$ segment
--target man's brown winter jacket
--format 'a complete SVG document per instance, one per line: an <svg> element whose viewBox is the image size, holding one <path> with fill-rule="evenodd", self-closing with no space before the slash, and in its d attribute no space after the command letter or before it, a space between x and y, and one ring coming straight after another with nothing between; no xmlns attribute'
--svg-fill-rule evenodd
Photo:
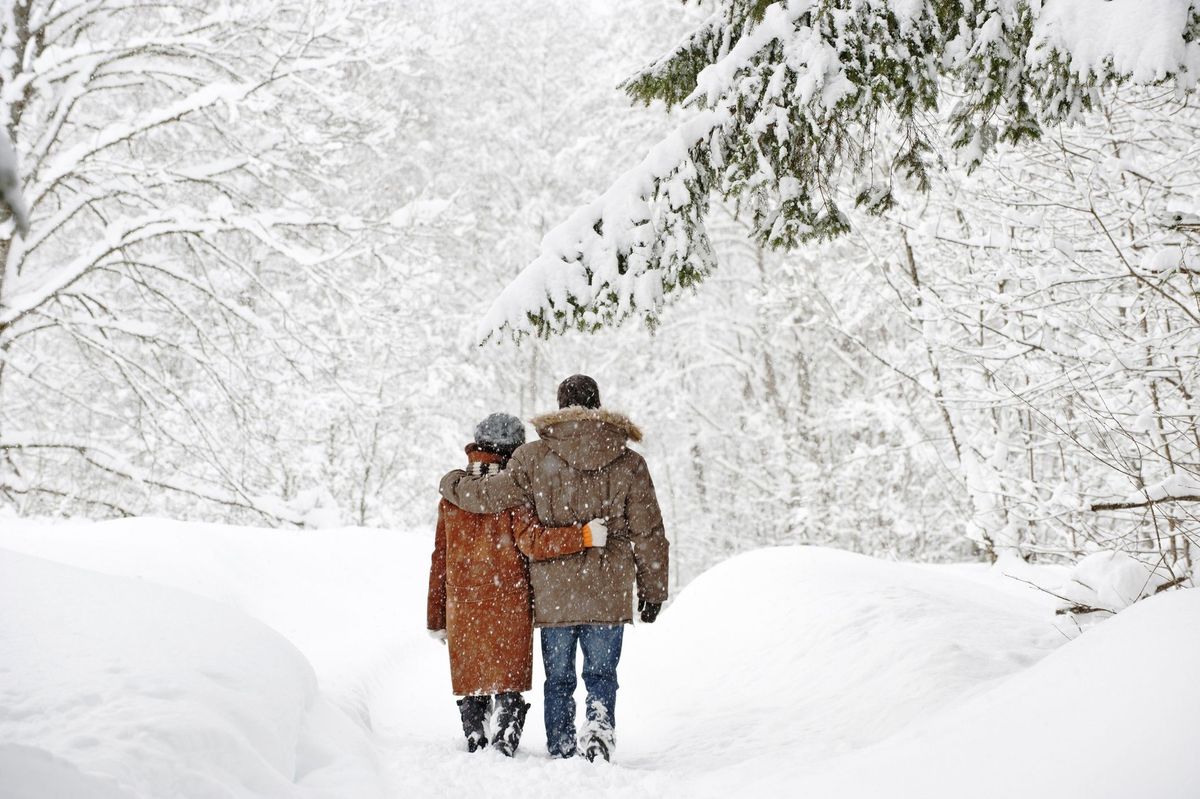
<svg viewBox="0 0 1200 799"><path fill-rule="evenodd" d="M625 416L606 410L572 407L535 418L533 423L541 439L518 448L503 474L471 478L461 471L451 472L441 481L441 495L456 507L475 513L493 513L531 503L541 524L547 527L581 525L596 517L606 519L609 537L606 546L529 564L535 607L534 621L537 627L631 622L635 580L639 598L658 604L667 600L669 547L652 481L643 457L625 446L627 441L639 441L642 433Z"/></svg>

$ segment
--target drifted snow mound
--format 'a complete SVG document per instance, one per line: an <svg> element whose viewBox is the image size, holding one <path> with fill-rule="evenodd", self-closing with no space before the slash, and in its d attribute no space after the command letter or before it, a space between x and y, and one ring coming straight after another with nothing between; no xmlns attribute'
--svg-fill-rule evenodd
<svg viewBox="0 0 1200 799"><path fill-rule="evenodd" d="M266 624L297 647L316 671L323 694L369 729L387 722L391 708L381 706L372 696L382 676L393 677L402 666L396 661L405 658L442 678L436 685L450 689L442 647L431 647L423 629L432 529L416 534L358 528L307 530L268 529L145 517L98 522L70 521L0 520L0 547L93 571L154 582L230 606ZM415 702L410 696L403 711L410 716ZM432 705L423 691L416 704Z"/></svg>
<svg viewBox="0 0 1200 799"><path fill-rule="evenodd" d="M111 778L95 775L87 775L71 763L55 756L45 750L13 743L0 744L0 786L8 799L132 799Z"/></svg>
<svg viewBox="0 0 1200 799"><path fill-rule="evenodd" d="M310 664L287 640L239 611L179 591L137 580L103 575L0 549L0 795L8 799L45 799L49 797L310 797L373 796L374 754L360 731L321 697Z"/></svg>
<svg viewBox="0 0 1200 799"><path fill-rule="evenodd" d="M786 547L755 551L724 562L693 581L653 627L638 627L627 639L621 706L639 719L625 724L625 742L636 729L639 746L664 746L691 768L711 768L713 761L751 760L771 751L787 751L789 760L812 761L882 740L918 717L932 713L988 682L1030 665L1062 642L1043 598L1030 590L1025 597L961 575L950 569L888 562L839 551L807 547Z"/></svg>
<svg viewBox="0 0 1200 799"><path fill-rule="evenodd" d="M694 796L826 796L846 799L1000 797L1099 799L1156 796L1184 799L1200 796L1200 770L1190 768L1200 710L1200 634L1200 591L1175 592L1147 599L1068 643L1053 627L1052 600L1032 589L1020 595L997 574L880 561L846 553L810 548L780 548L749 553L726 562L694 581L652 628L636 628L626 641L618 745L641 750L621 762L643 769L670 762Z"/></svg>
<svg viewBox="0 0 1200 799"><path fill-rule="evenodd" d="M767 797L1116 799L1133 796L1200 797L1200 772L1190 767L1200 709L1198 591L1173 592L1145 600L1069 642L1054 627L1054 597L1004 576L1010 573L1048 587L1062 583L1065 571L1012 562L1000 568L897 564L836 551L802 547L761 550L729 560L689 584L653 624L628 627L621 664L616 761L608 767L546 758L538 663L524 743L516 759L466 753L449 684L446 650L423 633L431 531L343 530L285 531L142 519L103 523L0 521L0 546L37 557L0 552L0 799L128 799L256 797L366 799L376 796L520 796L526 799L628 796Z"/></svg>
<svg viewBox="0 0 1200 799"><path fill-rule="evenodd" d="M804 775L799 768L772 777L793 780L798 795L821 796L952 797L1052 797L1056 799L1125 799L1130 796L1192 799L1200 795L1200 770L1195 765L1196 728L1200 715L1200 633L1200 591L1189 589L1150 597L1097 626L1026 671L883 744L831 764L816 775Z"/></svg>
<svg viewBox="0 0 1200 799"><path fill-rule="evenodd" d="M144 517L100 522L81 520L57 521L0 518L0 547L109 575L133 578L185 591L235 609L258 620L294 644L316 672L322 695L367 731L401 739L404 746L429 742L454 754L462 731L451 688L446 649L425 634L426 600L434 527L411 531L355 528L308 530L269 529ZM429 754L421 751L413 766L421 768ZM529 725L541 724L538 713Z"/></svg>
<svg viewBox="0 0 1200 799"><path fill-rule="evenodd" d="M1065 583L1055 591L1064 599L1058 607L1066 609L1077 605L1115 613L1128 607L1139 600L1152 595L1163 585L1173 580L1174 576L1162 566L1153 569L1124 552L1114 551L1101 551L1087 556L1072 568Z"/></svg>

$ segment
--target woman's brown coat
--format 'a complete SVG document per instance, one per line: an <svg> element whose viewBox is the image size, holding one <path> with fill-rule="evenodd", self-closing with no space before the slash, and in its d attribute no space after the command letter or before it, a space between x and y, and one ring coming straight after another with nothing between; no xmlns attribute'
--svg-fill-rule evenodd
<svg viewBox="0 0 1200 799"><path fill-rule="evenodd" d="M526 556L537 561L583 550L583 535L580 526L543 528L529 509L520 507L489 515L468 513L444 500L440 501L435 546L432 556L428 596L427 627L431 630L446 630L449 649L452 689L456 695L487 694L530 690L532 679L532 603ZM471 463L499 463L498 456L467 447Z"/></svg>

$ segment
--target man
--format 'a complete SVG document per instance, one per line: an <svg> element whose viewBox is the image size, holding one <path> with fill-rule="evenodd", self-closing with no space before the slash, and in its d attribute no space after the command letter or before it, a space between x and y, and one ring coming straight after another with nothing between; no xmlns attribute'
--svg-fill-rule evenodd
<svg viewBox="0 0 1200 799"><path fill-rule="evenodd" d="M563 380L557 392L560 410L532 419L541 440L522 445L513 455L506 470L498 475L474 477L460 471L449 473L440 484L443 498L471 513L494 513L523 504L531 506L544 526L581 525L591 547L578 553L529 563L534 599L534 624L539 628L546 675L544 709L548 751L555 757L571 757L579 750L589 759L610 759L614 746L615 704L624 624L632 622L633 586L636 581L640 620L653 623L668 594L668 544L652 482L644 459L626 445L641 440L641 431L625 417L601 407L597 382L582 374ZM583 677L587 692L586 722L577 744L575 730L576 645L583 651Z"/></svg>

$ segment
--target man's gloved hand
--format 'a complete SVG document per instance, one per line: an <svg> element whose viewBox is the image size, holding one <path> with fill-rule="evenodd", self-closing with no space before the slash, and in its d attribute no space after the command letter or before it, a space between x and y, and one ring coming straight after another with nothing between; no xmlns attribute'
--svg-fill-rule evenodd
<svg viewBox="0 0 1200 799"><path fill-rule="evenodd" d="M447 642L447 632L444 628L440 630L428 630L429 636L433 639L439 641L445 646Z"/></svg>
<svg viewBox="0 0 1200 799"><path fill-rule="evenodd" d="M648 624L654 622L661 611L662 603L654 603L639 599L638 604L638 609L641 621Z"/></svg>
<svg viewBox="0 0 1200 799"><path fill-rule="evenodd" d="M605 547L607 540L607 526L605 520L600 518L591 520L583 526L584 547Z"/></svg>

